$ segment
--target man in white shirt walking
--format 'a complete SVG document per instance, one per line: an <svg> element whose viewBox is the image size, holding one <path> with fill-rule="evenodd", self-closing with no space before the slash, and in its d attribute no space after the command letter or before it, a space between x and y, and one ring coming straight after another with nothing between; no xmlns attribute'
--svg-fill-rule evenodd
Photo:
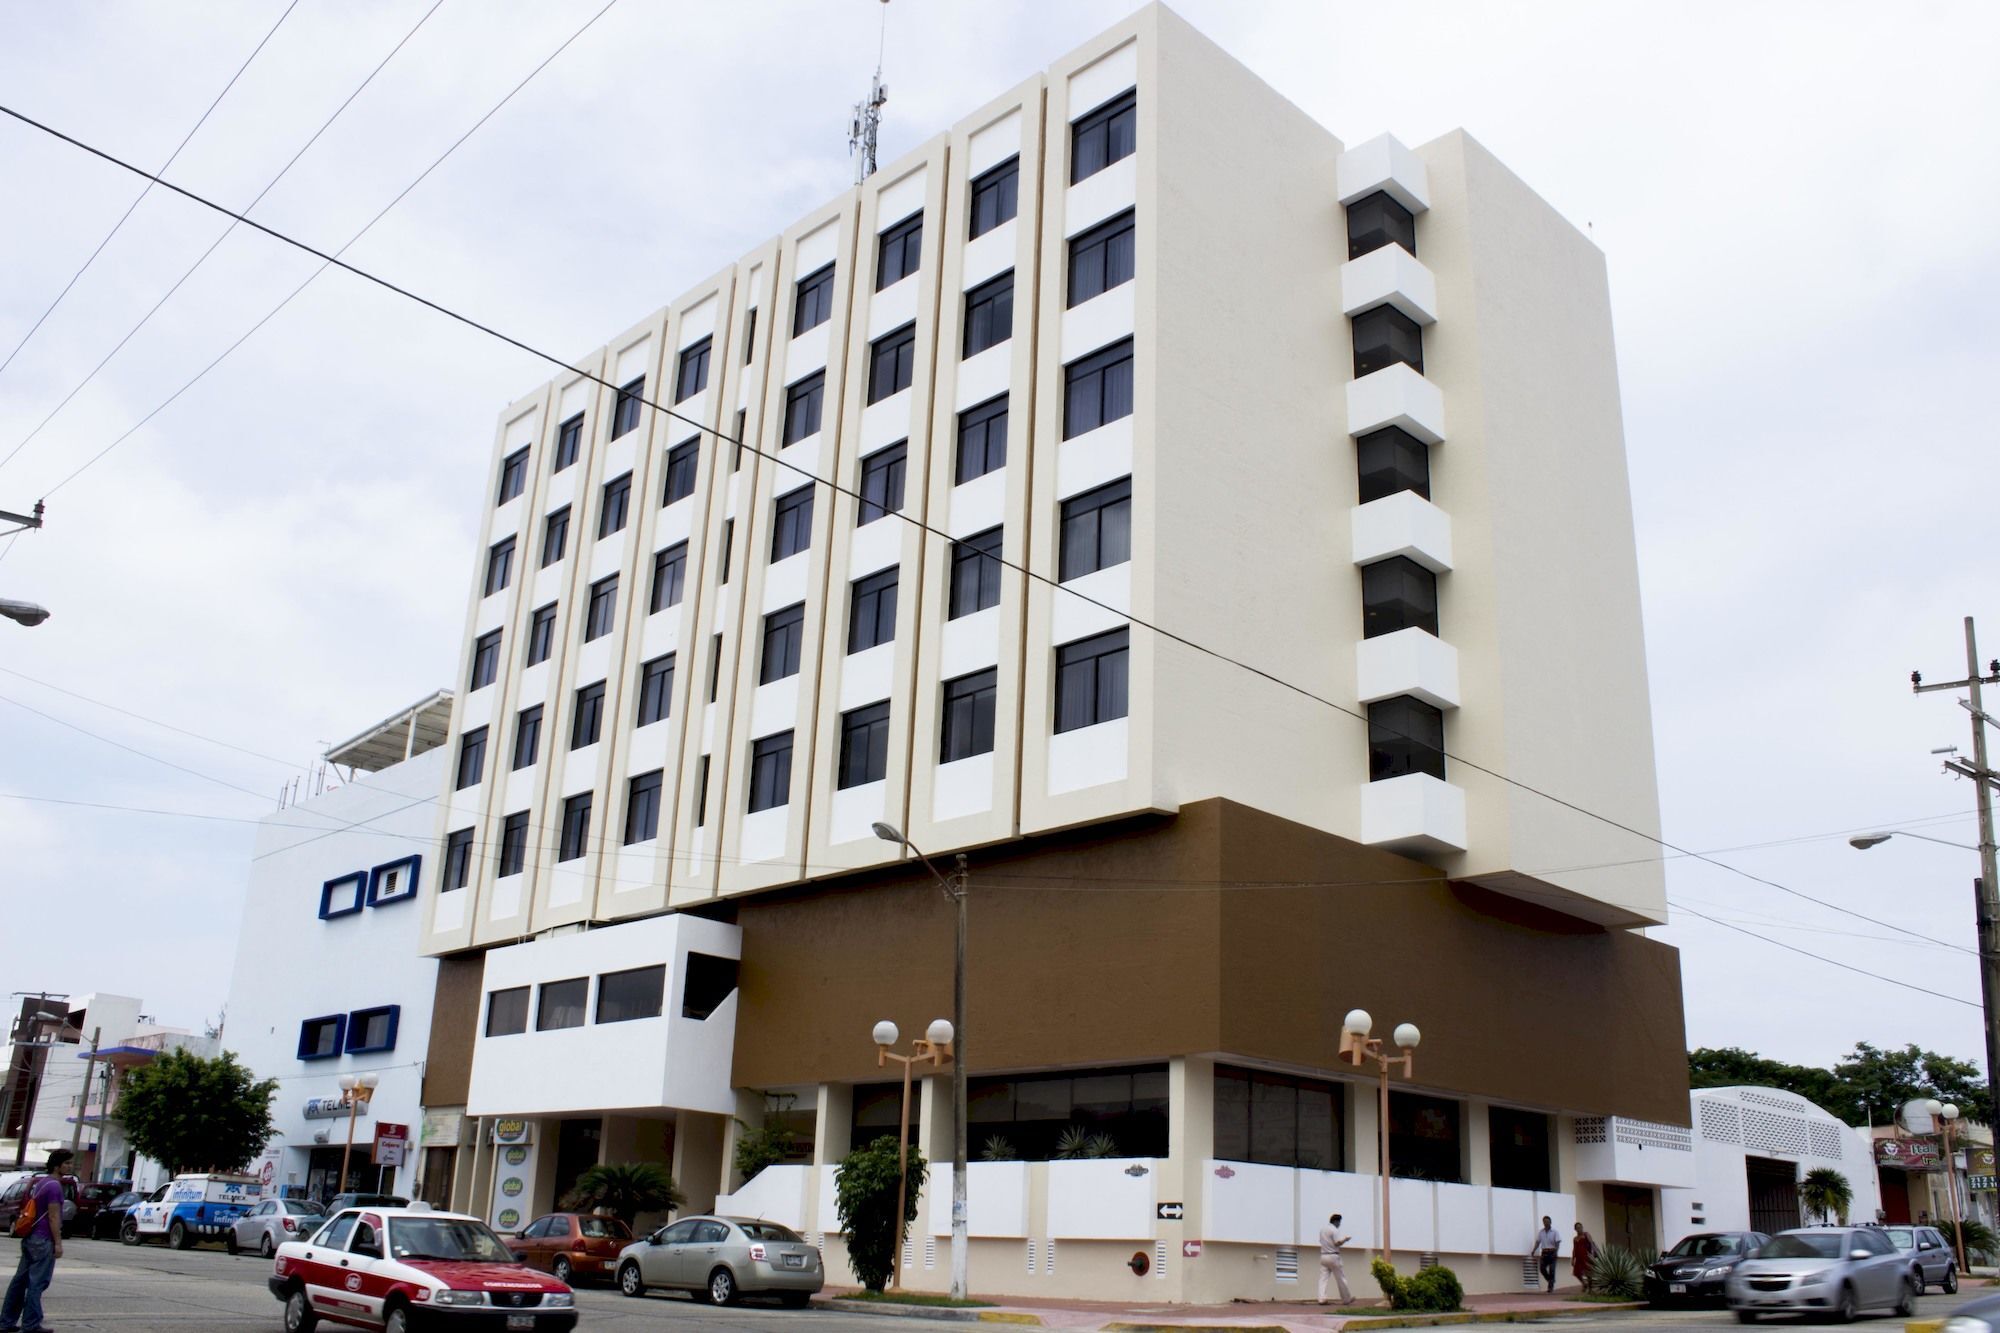
<svg viewBox="0 0 2000 1333"><path fill-rule="evenodd" d="M1551 1217L1543 1216L1542 1227L1531 1247L1530 1254L1538 1254L1541 1275L1547 1285L1547 1291L1552 1294L1556 1286L1557 1260L1563 1237L1553 1226Z"/></svg>
<svg viewBox="0 0 2000 1333"><path fill-rule="evenodd" d="M1341 1249L1352 1237L1340 1233L1341 1214L1332 1214L1319 1233L1320 1257L1320 1271L1318 1287L1318 1299L1320 1304L1326 1304L1329 1276L1336 1281L1342 1305L1352 1304L1353 1297L1344 1273Z"/></svg>

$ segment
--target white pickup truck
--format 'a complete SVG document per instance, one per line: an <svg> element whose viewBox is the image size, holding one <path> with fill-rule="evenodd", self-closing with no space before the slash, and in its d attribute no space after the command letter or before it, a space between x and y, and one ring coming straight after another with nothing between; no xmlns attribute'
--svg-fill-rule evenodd
<svg viewBox="0 0 2000 1333"><path fill-rule="evenodd" d="M164 1236L171 1249L186 1249L201 1241L222 1241L228 1233L230 1224L262 1199L263 1187L255 1177L227 1174L186 1174L175 1177L160 1197L132 1206L122 1225L120 1237L124 1244L137 1245L151 1238Z"/></svg>

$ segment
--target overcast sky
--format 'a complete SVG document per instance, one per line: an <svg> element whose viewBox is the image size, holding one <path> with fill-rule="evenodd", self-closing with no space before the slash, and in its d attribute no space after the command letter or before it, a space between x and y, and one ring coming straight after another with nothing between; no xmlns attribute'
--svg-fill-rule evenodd
<svg viewBox="0 0 2000 1333"><path fill-rule="evenodd" d="M1633 486L1665 835L1759 876L1961 947L1915 940L1697 862L1669 861L1674 902L1961 1002L1874 980L1680 914L1661 936L1682 949L1689 1041L1824 1063L1860 1040L1980 1053L1969 851L1901 838L1861 855L1844 832L1893 826L1972 845L1971 785L1942 775L1930 748L1968 742L1967 717L1945 694L1912 698L1906 675L1963 676L1962 616L1984 616L1987 656L2000 656L2000 601L1984 573L1993 511L1991 384L2000 343L1998 7L1987 4L1323 4L1183 0L1178 11L1350 144L1388 130L1412 145L1462 125L1593 238L1608 256ZM39 629L0 624L0 988L136 994L165 1022L196 1026L222 1007L255 818L324 746L453 681L496 411L549 372L521 354L337 272L320 279L204 379L50 499L47 531L0 545L0 593L55 609ZM707 4L620 0L354 246L349 260L565 354L594 347L845 187L845 118L872 71L880 7L872 0ZM259 220L330 250L345 242L604 3L446 0L254 212ZM204 4L0 1L0 102L150 168L163 162L291 0ZM241 228L0 475L0 509L24 509L149 413L309 276L317 262ZM167 175L234 206L246 205L431 6L431 0L299 0ZM888 15L886 162L1132 10L1123 0L895 0ZM157 189L0 377L0 457L13 450L228 224ZM0 117L0 358L13 348L137 194L140 182L30 128ZM106 710L51 685L258 753L230 750Z"/></svg>

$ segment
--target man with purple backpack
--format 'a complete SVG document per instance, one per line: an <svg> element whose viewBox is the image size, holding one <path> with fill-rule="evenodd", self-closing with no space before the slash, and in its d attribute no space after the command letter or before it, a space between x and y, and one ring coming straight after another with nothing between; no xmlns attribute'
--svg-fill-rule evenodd
<svg viewBox="0 0 2000 1333"><path fill-rule="evenodd" d="M62 1255L62 1223L64 1199L61 1174L72 1153L59 1148L50 1154L44 1175L34 1180L13 1232L21 1241L21 1259L0 1308L0 1333L41 1333L48 1327L43 1320L42 1295L51 1282L55 1260Z"/></svg>

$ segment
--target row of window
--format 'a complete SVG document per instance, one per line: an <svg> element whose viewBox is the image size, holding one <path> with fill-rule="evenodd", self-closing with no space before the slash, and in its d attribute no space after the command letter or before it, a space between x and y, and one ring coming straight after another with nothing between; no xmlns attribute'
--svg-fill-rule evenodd
<svg viewBox="0 0 2000 1333"><path fill-rule="evenodd" d="M342 1054L368 1054L392 1051L396 1046L401 1006L387 1005L307 1019L302 1021L296 1058L307 1061L336 1058Z"/></svg>
<svg viewBox="0 0 2000 1333"><path fill-rule="evenodd" d="M583 976L488 992L484 1035L491 1038L528 1032L531 1009L536 1032L584 1027L587 1021L602 1024L657 1018L663 1013L667 965L656 964L597 975L594 1016L591 1011L591 977ZM737 987L738 960L690 951L683 983L682 1016L705 1021Z"/></svg>

